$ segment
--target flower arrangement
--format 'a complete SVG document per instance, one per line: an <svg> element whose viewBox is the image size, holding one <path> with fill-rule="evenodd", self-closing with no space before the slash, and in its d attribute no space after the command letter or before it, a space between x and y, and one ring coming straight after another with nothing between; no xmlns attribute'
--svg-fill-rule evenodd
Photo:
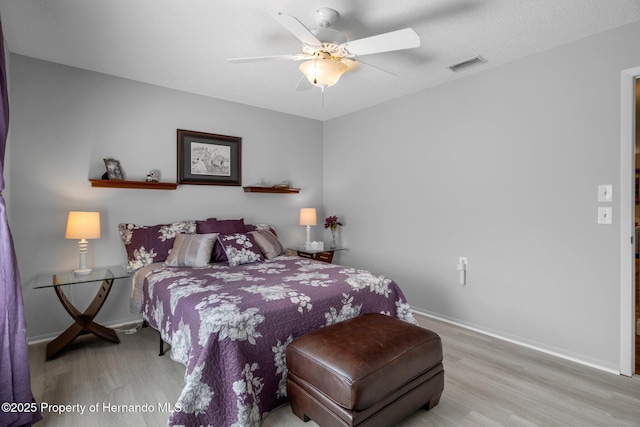
<svg viewBox="0 0 640 427"><path fill-rule="evenodd" d="M343 223L338 220L340 219L336 216L330 216L325 219L324 229L329 228L333 231L335 231L339 226L343 226Z"/></svg>
<svg viewBox="0 0 640 427"><path fill-rule="evenodd" d="M335 233L337 229L339 226L343 226L343 223L339 220L338 216L330 216L325 219L324 229L330 229L331 231L331 237L330 248L334 249L336 245L335 240Z"/></svg>

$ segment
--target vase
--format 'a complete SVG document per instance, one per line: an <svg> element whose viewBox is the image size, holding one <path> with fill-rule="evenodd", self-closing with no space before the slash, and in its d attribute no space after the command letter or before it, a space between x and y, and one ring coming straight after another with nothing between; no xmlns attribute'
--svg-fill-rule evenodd
<svg viewBox="0 0 640 427"><path fill-rule="evenodd" d="M336 230L333 230L332 228L331 232L330 249L334 249L336 247L335 234Z"/></svg>

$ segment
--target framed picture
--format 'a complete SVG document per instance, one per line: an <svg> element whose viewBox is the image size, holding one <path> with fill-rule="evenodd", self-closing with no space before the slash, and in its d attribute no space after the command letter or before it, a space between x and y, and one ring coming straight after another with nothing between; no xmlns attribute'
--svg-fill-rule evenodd
<svg viewBox="0 0 640 427"><path fill-rule="evenodd" d="M115 159L109 158L105 158L104 161L106 167L107 173L107 179L112 180L124 180L125 178L119 161Z"/></svg>
<svg viewBox="0 0 640 427"><path fill-rule="evenodd" d="M177 152L178 184L218 185L241 186L241 145L242 139L238 137L204 133L177 129Z"/></svg>

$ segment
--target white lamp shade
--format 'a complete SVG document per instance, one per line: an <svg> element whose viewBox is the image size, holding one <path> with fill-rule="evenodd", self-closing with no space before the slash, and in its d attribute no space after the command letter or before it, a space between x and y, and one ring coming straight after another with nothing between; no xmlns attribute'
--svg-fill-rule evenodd
<svg viewBox="0 0 640 427"><path fill-rule="evenodd" d="M100 226L100 212L87 212L69 211L65 238L70 239L96 239L101 237Z"/></svg>
<svg viewBox="0 0 640 427"><path fill-rule="evenodd" d="M317 226L317 221L316 208L301 208L300 213L300 219L299 224L303 226Z"/></svg>
<svg viewBox="0 0 640 427"><path fill-rule="evenodd" d="M338 60L328 59L313 59L302 63L299 67L300 71L304 74L309 82L313 85L319 87L329 87L337 83L340 78L348 69L348 66Z"/></svg>

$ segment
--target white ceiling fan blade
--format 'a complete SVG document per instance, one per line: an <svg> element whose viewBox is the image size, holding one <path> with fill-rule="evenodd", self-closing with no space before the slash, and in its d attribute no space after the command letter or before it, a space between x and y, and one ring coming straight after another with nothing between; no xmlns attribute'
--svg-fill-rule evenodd
<svg viewBox="0 0 640 427"><path fill-rule="evenodd" d="M311 55L303 54L287 54L285 55L264 56L256 57L236 58L228 59L229 62L236 63L261 62L263 61L282 60L302 60L311 59L312 57Z"/></svg>
<svg viewBox="0 0 640 427"><path fill-rule="evenodd" d="M339 47L345 50L351 55L358 56L391 51L415 48L420 46L420 36L411 28L404 29L352 41L343 44Z"/></svg>
<svg viewBox="0 0 640 427"><path fill-rule="evenodd" d="M296 18L292 16L283 14L279 12L275 12L270 14L283 26L297 38L305 44L310 46L319 47L323 46L322 42Z"/></svg>
<svg viewBox="0 0 640 427"><path fill-rule="evenodd" d="M313 88L313 86L304 75L302 75L296 87L297 92L298 91L308 90L312 88Z"/></svg>
<svg viewBox="0 0 640 427"><path fill-rule="evenodd" d="M377 83L385 83L393 80L398 76L393 73L363 62L357 59L356 64L357 64L355 68L357 76Z"/></svg>

